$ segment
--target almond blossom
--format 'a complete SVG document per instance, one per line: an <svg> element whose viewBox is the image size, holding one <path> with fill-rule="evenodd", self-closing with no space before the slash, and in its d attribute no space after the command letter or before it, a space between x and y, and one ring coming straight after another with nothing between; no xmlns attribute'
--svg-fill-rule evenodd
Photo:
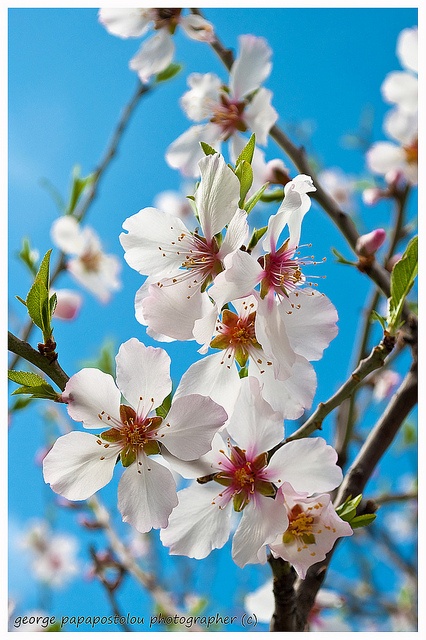
<svg viewBox="0 0 426 640"><path fill-rule="evenodd" d="M305 439L288 443L279 448L268 460L268 451L281 442L283 437L282 414L275 412L261 396L259 382L250 376L242 381L240 395L234 412L227 426L228 438L226 444L218 433L214 439L212 452L197 462L192 470L190 465L178 465L176 469L186 477L204 476L199 480L204 484L196 483L178 493L179 503L171 514L168 527L161 532L161 539L172 555L185 555L199 559L206 557L214 548L221 548L226 542L231 532L231 518L233 511L243 514L233 538L232 555L235 562L242 567L249 563L266 563L266 546L275 540L280 532L287 530L289 521L282 493L277 493L283 483L289 483L305 496L333 489L342 481L342 471L336 464L337 453L320 438Z"/></svg>
<svg viewBox="0 0 426 640"><path fill-rule="evenodd" d="M245 143L240 132L252 131L260 145L266 145L268 133L275 123L278 116L271 104L272 92L262 87L262 82L269 76L272 66L270 60L272 52L265 39L251 35L243 35L239 37L240 51L231 68L228 86L224 85L218 76L212 73L202 74L194 73L189 76L188 81L190 89L181 99L181 104L188 118L197 123L208 122L193 126L180 136L170 145L166 154L166 160L172 167L180 170L184 175L195 177L199 175L198 161L202 158L203 152L199 144L202 140L220 151L221 142L229 140L231 159L234 163Z"/></svg>
<svg viewBox="0 0 426 640"><path fill-rule="evenodd" d="M151 76L160 72L167 68L173 60L175 48L173 38L176 29L179 25L191 39L207 42L213 42L215 38L212 25L199 15L191 14L184 16L182 14L183 8L134 8L130 9L122 8L100 8L98 16L100 21L109 33L122 38L141 37L152 27L156 34L145 41L135 56L131 60L129 65L131 69L137 72L142 82L148 82Z"/></svg>
<svg viewBox="0 0 426 640"><path fill-rule="evenodd" d="M55 492L70 500L86 500L111 480L118 456L125 470L120 480L118 491L118 506L124 520L143 533L153 528L165 527L173 507L177 504L176 485L170 470L150 456L166 451L183 460L195 460L210 450L213 435L224 423L227 417L224 409L207 397L195 395L173 401L165 419L153 412L171 392L172 384L169 373L170 359L163 349L147 347L134 337L121 345L116 357L117 373L117 387L111 376L96 369L83 369L69 379L62 397L73 420L81 421L86 429L106 429L99 436L83 432L73 431L59 438L45 458L43 464L44 479ZM121 403L121 394L128 400L128 405Z"/></svg>
<svg viewBox="0 0 426 640"><path fill-rule="evenodd" d="M226 256L237 251L247 238L248 228L246 212L238 207L240 196L240 185L237 176L225 163L222 156L215 154L200 159L201 183L195 195L195 202L200 229L192 232L179 217L153 208L146 208L124 221L123 227L128 233L120 234L120 241L125 251L125 261L134 269L148 278L135 297L136 320L148 326L149 335L161 339L175 339L184 340L193 339L192 331L196 320L204 316L213 307L205 290L223 268L223 262ZM217 238L225 227L228 227L222 241Z"/></svg>
<svg viewBox="0 0 426 640"><path fill-rule="evenodd" d="M55 245L66 254L75 256L67 261L67 269L78 283L95 295L101 302L106 303L110 300L112 292L120 289L121 285L118 278L121 268L120 262L116 256L104 254L99 238L93 229L87 226L82 228L76 219L70 215L66 215L54 220L51 229L51 238Z"/></svg>

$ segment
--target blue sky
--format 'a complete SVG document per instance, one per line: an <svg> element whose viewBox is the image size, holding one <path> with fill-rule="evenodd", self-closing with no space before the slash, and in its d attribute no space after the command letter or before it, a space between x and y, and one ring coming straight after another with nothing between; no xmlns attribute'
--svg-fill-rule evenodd
<svg viewBox="0 0 426 640"><path fill-rule="evenodd" d="M16 258L24 234L42 255L52 246L48 231L58 212L51 197L40 181L48 179L65 198L73 165L81 164L83 176L92 171L101 159L122 108L136 89L136 77L127 64L139 47L139 39L122 40L107 33L97 20L97 9L9 9L9 297L12 331L23 321L22 307L14 295L25 297L31 282L27 270ZM416 9L244 9L205 9L205 16L214 23L220 39L235 51L239 34L250 33L266 37L273 50L273 70L265 85L274 92L273 104L279 113L279 124L294 137L295 126L304 123L313 133L306 142L307 151L321 168L340 167L345 173L361 178L369 178L362 152L342 146L342 137L357 130L366 107L373 113L371 141L384 139L381 120L390 107L381 100L380 86L387 72L401 68L394 52L398 32L417 23ZM165 148L190 125L177 101L187 88L186 77L190 72L215 72L226 82L228 74L207 45L189 40L181 32L176 35L176 61L184 63L184 72L149 95L139 105L122 140L118 154L107 170L86 222L98 231L106 251L118 255L122 262L122 288L105 307L85 291L82 311L75 323L56 322L55 333L61 365L70 376L88 359L93 359L106 338L111 338L117 346L134 335L148 344L154 344L134 318L133 300L143 279L125 264L118 238L124 219L151 204L158 193L166 189L180 189L181 179L164 161ZM312 242L316 258L327 257L321 288L337 307L340 319L339 335L315 366L319 381L316 401L329 397L348 374L351 349L369 282L356 271L334 263L330 247L334 246L351 259L350 252L323 212L314 204L304 223L301 241ZM36 401L31 408L14 415L10 436L9 510L14 531L31 518L44 516L55 496L44 484L40 467L34 463L34 452L44 445L46 431L43 401ZM229 546L202 562L187 560L184 565L202 594L210 582L211 609L230 614L239 605L230 601L236 583L237 598L269 577L268 567L250 567L242 571L231 564ZM93 614L93 601L101 611L109 612L100 587L87 582L52 596L52 612ZM10 570L11 592L21 611L37 605L37 591L25 576L25 561L14 551ZM392 221L387 204L366 210L358 197L354 212L360 222L360 232L387 225ZM172 359L172 375L177 382L192 361L199 357L194 343L166 345ZM73 513L60 511L56 516L56 529L80 533ZM150 603L133 602L130 580L125 585L120 599L131 612L141 605L149 611ZM164 579L173 585L173 573L183 566L165 559ZM106 501L114 502L117 481L101 492ZM267 160L282 155L272 141L267 148ZM79 289L66 273L56 285ZM99 541L95 534L84 534L81 555L88 538ZM265 216L275 210L265 208ZM409 468L412 461L400 463Z"/></svg>

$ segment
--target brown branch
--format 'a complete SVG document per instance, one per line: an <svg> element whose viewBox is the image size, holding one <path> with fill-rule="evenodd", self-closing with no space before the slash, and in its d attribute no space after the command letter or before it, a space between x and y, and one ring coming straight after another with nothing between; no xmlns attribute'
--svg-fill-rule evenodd
<svg viewBox="0 0 426 640"><path fill-rule="evenodd" d="M50 362L47 358L37 351L29 344L21 340L9 331L8 333L8 350L39 368L42 371L47 374L52 381L63 391L69 378L60 366L57 360Z"/></svg>
<svg viewBox="0 0 426 640"><path fill-rule="evenodd" d="M296 573L293 567L287 562L280 558L275 558L269 554L268 561L272 569L273 577L273 590L275 607L270 626L270 631L274 632L285 631L295 631L294 623L297 603L296 604L294 585L296 578Z"/></svg>

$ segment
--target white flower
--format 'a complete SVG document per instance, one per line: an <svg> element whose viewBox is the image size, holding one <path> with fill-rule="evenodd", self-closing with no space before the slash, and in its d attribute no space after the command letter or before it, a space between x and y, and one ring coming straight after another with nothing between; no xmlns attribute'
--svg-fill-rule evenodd
<svg viewBox="0 0 426 640"><path fill-rule="evenodd" d="M418 104L418 82L417 78L418 66L418 32L417 28L406 28L399 35L397 43L397 54L400 62L405 71L396 71L388 74L382 85L382 93L385 100L396 105L402 111L412 114L417 114Z"/></svg>
<svg viewBox="0 0 426 640"><path fill-rule="evenodd" d="M353 196L355 188L355 181L344 173L341 169L336 168L322 170L318 175L318 179L322 186L343 210L351 209L353 206Z"/></svg>
<svg viewBox="0 0 426 640"><path fill-rule="evenodd" d="M230 536L232 508L237 512L242 512L242 517L233 538L232 555L235 562L242 567L249 563L266 563L266 545L274 541L279 533L287 529L289 522L283 499L274 499L278 487L287 481L305 495L332 489L341 482L342 472L336 464L337 453L320 438L307 439L286 443L268 459L268 451L283 440L282 416L274 410L261 398L258 380L248 377L242 381L241 392L234 412L227 426L227 430L234 443L229 438L226 445L218 433L213 442L213 451L198 462L191 474L190 465L186 465L186 477L197 477L202 466L210 481L213 474L214 483L202 484L196 483L178 493L179 503L170 516L169 526L161 532L161 539L164 545L170 547L170 553L197 558L205 558L213 548L221 548ZM181 465L178 470L184 473Z"/></svg>
<svg viewBox="0 0 426 640"><path fill-rule="evenodd" d="M171 190L167 190L159 193L156 197L154 203L155 208L166 213L180 218L186 221L193 215L193 210L188 199L180 192Z"/></svg>
<svg viewBox="0 0 426 640"><path fill-rule="evenodd" d="M121 266L117 257L113 255L107 255L103 253L100 241L94 230L87 226L82 229L76 219L70 214L59 218L54 221L51 228L51 236L54 243L63 253L77 256L68 260L67 269L78 282L96 296L101 302L105 303L109 301L112 292L119 289L121 285L118 276Z"/></svg>
<svg viewBox="0 0 426 640"><path fill-rule="evenodd" d="M147 347L134 338L122 344L116 358L117 370L117 387L111 376L96 369L83 369L69 379L62 397L67 406L69 415L88 429L108 428L98 436L87 433L74 431L59 438L43 461L44 478L54 491L70 500L87 499L111 480L118 455L126 469L120 480L118 492L118 505L124 520L143 533L151 529L166 526L170 512L177 503L175 482L171 473L165 466L149 457L166 449L181 460L194 460L209 451L213 435L224 423L227 417L225 411L210 399L200 395L174 400L165 420L151 411L160 406L173 387L169 374L170 358L163 349ZM130 404L121 404L121 392Z"/></svg>
<svg viewBox="0 0 426 640"><path fill-rule="evenodd" d="M151 208L146 208L123 222L123 228L129 232L120 234L120 240L125 252L125 259L130 266L149 278L136 295L135 308L138 321L148 326L149 335L162 339L166 336L173 339L184 340L193 339L192 331L196 320L204 316L213 307L205 290L223 268L223 262L226 256L237 251L248 235L247 213L238 208L240 193L239 180L220 155L215 154L200 159L201 183L194 197L201 229L197 232L191 232L179 217ZM222 242L218 242L217 235L227 226L227 230Z"/></svg>
<svg viewBox="0 0 426 640"><path fill-rule="evenodd" d="M166 160L172 167L180 170L184 175L196 177L199 175L198 162L204 155L199 143L203 141L220 151L221 142L229 139L231 160L235 161L245 143L239 132L250 130L256 134L257 143L266 146L268 133L275 123L278 116L271 104L272 94L269 90L261 87L262 82L269 76L271 69L270 57L272 52L266 41L262 38L251 35L244 35L239 37L240 51L230 71L229 85L225 89L219 77L212 73L204 74L191 74L188 79L190 89L181 99L182 106L188 117L197 123L207 120L206 124L198 124L190 128L171 144L166 154Z"/></svg>
<svg viewBox="0 0 426 640"><path fill-rule="evenodd" d="M21 541L21 547L30 551L32 561L31 563L34 574L38 580L53 587L61 587L68 583L78 572L79 569L76 557L78 548L77 541L74 537L67 535L56 533L50 530L47 522L41 521L32 524Z"/></svg>
<svg viewBox="0 0 426 640"><path fill-rule="evenodd" d="M144 36L152 25L155 32L154 36L145 41L134 58L130 62L130 68L137 72L142 82L147 82L153 74L157 74L167 68L173 60L174 52L173 34L179 24L188 36L195 40L210 42L214 40L213 26L201 16L190 14L182 17L182 8L142 8L124 9L102 8L99 12L99 20L111 34L124 38Z"/></svg>
<svg viewBox="0 0 426 640"><path fill-rule="evenodd" d="M401 376L395 371L389 369L385 369L385 370L376 374L374 378L374 387L373 396L376 402L380 402L387 398L391 396L395 389L401 382Z"/></svg>

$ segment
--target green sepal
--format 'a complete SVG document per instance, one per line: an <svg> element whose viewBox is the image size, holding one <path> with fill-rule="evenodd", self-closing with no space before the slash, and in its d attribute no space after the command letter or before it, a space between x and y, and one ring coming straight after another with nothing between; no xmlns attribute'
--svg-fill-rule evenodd
<svg viewBox="0 0 426 640"><path fill-rule="evenodd" d="M240 379L242 379L246 377L248 377L248 367L244 367L240 369L239 374Z"/></svg>
<svg viewBox="0 0 426 640"><path fill-rule="evenodd" d="M241 368L245 367L249 356L245 349L238 347L235 351L234 357L237 362Z"/></svg>
<svg viewBox="0 0 426 640"><path fill-rule="evenodd" d="M115 443L121 440L123 435L121 433L118 429L112 428L100 434L100 438L105 441L108 442Z"/></svg>
<svg viewBox="0 0 426 640"><path fill-rule="evenodd" d="M384 331L385 329L386 331L386 319L377 312L374 310L373 309L370 316L370 320L372 321L377 320L381 325Z"/></svg>
<svg viewBox="0 0 426 640"><path fill-rule="evenodd" d="M357 263L352 261L347 260L338 250L333 247L332 246L331 250L334 255L337 259L337 262L341 264L352 266L357 266Z"/></svg>
<svg viewBox="0 0 426 640"><path fill-rule="evenodd" d="M253 171L251 165L245 160L243 160L236 166L235 173L238 178L240 182L240 196L239 207L242 208L244 207L245 198L248 192L252 185L253 181Z"/></svg>
<svg viewBox="0 0 426 640"><path fill-rule="evenodd" d="M268 226L265 226L259 229L254 229L248 245L247 249L249 252L256 246L259 241L264 235L268 229Z"/></svg>
<svg viewBox="0 0 426 640"><path fill-rule="evenodd" d="M245 146L242 150L237 159L236 164L237 169L238 165L244 161L251 165L255 149L256 138L254 132Z"/></svg>
<svg viewBox="0 0 426 640"><path fill-rule="evenodd" d="M163 401L163 402L160 406L156 408L156 415L161 417L165 419L170 409L172 401L172 391Z"/></svg>
<svg viewBox="0 0 426 640"><path fill-rule="evenodd" d="M256 480L255 482L255 486L256 492L257 492L266 497L275 497L277 490L275 486L270 482L262 480Z"/></svg>
<svg viewBox="0 0 426 640"><path fill-rule="evenodd" d="M284 188L279 188L262 195L261 200L262 202L271 203L276 202L280 202L283 200L284 196Z"/></svg>
<svg viewBox="0 0 426 640"><path fill-rule="evenodd" d="M203 142L200 142L200 144L205 155L207 156L217 154L218 152L212 147L207 143Z"/></svg>
<svg viewBox="0 0 426 640"><path fill-rule="evenodd" d="M301 540L307 545L311 544L315 544L316 541L315 536L314 534L310 533L303 533L301 536Z"/></svg>
<svg viewBox="0 0 426 640"><path fill-rule="evenodd" d="M394 335L399 326L401 315L405 300L413 285L418 271L418 238L416 235L409 243L402 257L394 266L391 273L391 282L390 287L391 295L389 299L389 306L388 329L391 335Z"/></svg>
<svg viewBox="0 0 426 640"><path fill-rule="evenodd" d="M343 521L350 522L356 515L356 509L359 505L362 499L362 494L360 494L353 499L350 495L347 499L343 504L336 508L336 512Z"/></svg>
<svg viewBox="0 0 426 640"><path fill-rule="evenodd" d="M232 485L233 481L233 479L227 476L221 476L223 475L219 473L214 475L214 481L223 486L228 487Z"/></svg>
<svg viewBox="0 0 426 640"><path fill-rule="evenodd" d="M248 503L248 499L244 492L240 492L240 493L235 494L233 498L233 506L235 511L237 512L241 512L245 507Z"/></svg>
<svg viewBox="0 0 426 640"><path fill-rule="evenodd" d="M159 443L158 442L154 440L150 440L143 445L143 450L146 455L156 455L160 453L161 452Z"/></svg>
<svg viewBox="0 0 426 640"><path fill-rule="evenodd" d="M121 462L124 468L125 467L129 467L136 459L136 454L134 450L130 448L127 449L122 451L121 450L120 456Z"/></svg>
<svg viewBox="0 0 426 640"><path fill-rule="evenodd" d="M265 183L259 190L245 202L244 208L246 211L248 215L257 203L262 197L264 193L264 192L269 185L269 183Z"/></svg>
<svg viewBox="0 0 426 640"><path fill-rule="evenodd" d="M159 73L155 77L155 83L160 83L169 80L179 74L183 70L183 65L176 63L171 63L168 67Z"/></svg>
<svg viewBox="0 0 426 640"><path fill-rule="evenodd" d="M353 529L358 528L364 527L370 525L376 518L376 514L364 514L354 517L350 522L350 524Z"/></svg>
<svg viewBox="0 0 426 640"><path fill-rule="evenodd" d="M258 471L262 469L267 466L268 462L268 454L265 452L260 454L253 460L252 464L252 468Z"/></svg>
<svg viewBox="0 0 426 640"><path fill-rule="evenodd" d="M288 530L282 535L282 542L285 544L290 544L294 542L295 538L293 534Z"/></svg>

